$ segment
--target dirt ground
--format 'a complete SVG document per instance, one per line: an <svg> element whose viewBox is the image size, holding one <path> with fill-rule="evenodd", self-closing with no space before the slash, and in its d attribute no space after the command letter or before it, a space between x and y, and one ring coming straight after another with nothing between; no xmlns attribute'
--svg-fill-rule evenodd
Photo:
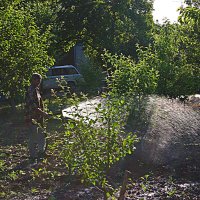
<svg viewBox="0 0 200 200"><path fill-rule="evenodd" d="M23 124L23 110L19 108L15 111L13 111L6 107L0 109L0 199L27 200L36 200L40 199L57 200L99 200L103 199L103 193L94 186L81 184L79 177L73 176L69 177L63 161L59 156L59 148L56 150L52 150L51 146L59 136L59 132L54 129L54 124L59 122L55 120L49 122L47 129L48 135L49 148L47 151L48 157L35 166L30 166L28 161L27 138L27 131ZM156 199L160 200L165 199L189 199L194 200L200 199L200 181L193 176L187 175L183 173L179 174L164 167L153 168L142 163L135 158L129 157L117 164L113 167L108 175L112 182L115 189L113 196L117 199L123 180L125 170L132 171L126 186L127 188L123 198L127 200L134 199Z"/></svg>

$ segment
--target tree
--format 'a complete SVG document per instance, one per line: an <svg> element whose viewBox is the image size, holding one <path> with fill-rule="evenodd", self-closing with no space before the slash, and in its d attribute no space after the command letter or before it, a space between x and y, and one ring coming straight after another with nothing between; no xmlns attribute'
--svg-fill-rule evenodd
<svg viewBox="0 0 200 200"><path fill-rule="evenodd" d="M150 63L144 62L143 58L141 59L136 63L131 57L127 57L121 54L122 55L110 55L112 54L106 51L102 56L102 57L104 61L105 65L111 66L113 66L114 69L108 81L107 80L109 89L116 92L116 94L120 96L125 95L126 97L143 96L154 93L156 87L157 81L157 72L154 67ZM138 54L142 57L141 55L142 49L138 48ZM105 67L108 68L107 66Z"/></svg>
<svg viewBox="0 0 200 200"><path fill-rule="evenodd" d="M150 46L146 49L141 52L139 58L144 61L147 65L154 66L158 73L159 77L157 86L156 93L167 96L175 97L183 95L187 95L192 94L198 91L200 83L199 80L200 71L199 62L200 50L199 38L198 21L194 16L198 13L190 15L187 10L190 8L187 8L183 10L182 9L179 21L181 23L171 24L167 21L162 25L156 25L153 31L152 37L154 42L152 46ZM197 9L192 8L193 11Z"/></svg>
<svg viewBox="0 0 200 200"><path fill-rule="evenodd" d="M200 8L200 4L199 0L185 0L185 3L189 5L190 6L194 6L198 8Z"/></svg>
<svg viewBox="0 0 200 200"><path fill-rule="evenodd" d="M189 6L181 10L179 20L181 32L181 49L184 53L186 58L187 64L192 70L191 75L193 75L194 79L193 88L193 92L197 91L200 87L200 63L199 61L200 53L200 8L196 7Z"/></svg>
<svg viewBox="0 0 200 200"><path fill-rule="evenodd" d="M157 68L159 72L159 77L158 86L157 90L158 94L167 95L174 97L181 95L181 94L185 94L185 92L183 93L183 88L181 89L182 86L185 85L184 83L186 79L182 81L182 78L186 72L184 69L186 66L186 62L184 53L180 48L180 41L179 30L177 26L178 25L171 25L167 23L166 22L161 29L158 34L155 34L155 40L154 47L156 52L159 59L159 64L158 62Z"/></svg>
<svg viewBox="0 0 200 200"><path fill-rule="evenodd" d="M65 44L69 48L78 42L81 42L87 50L87 52L91 55L92 53L94 57L99 58L104 49L108 50L112 53L123 53L127 55L133 55L136 57L133 50L136 43L141 43L139 44L145 45L148 43L146 39L147 37L146 33L150 30L150 24L153 22L151 13L152 9L152 1L136 0L128 1L130 0L123 1L115 0L107 1L109 0L93 1L67 0L69 1L60 0L61 5L61 9L58 14L58 22L60 25L61 37Z"/></svg>
<svg viewBox="0 0 200 200"><path fill-rule="evenodd" d="M16 99L23 96L26 87L33 72L44 74L46 66L51 65L53 60L47 55L48 44L47 40L48 36L48 32L41 34L40 31L36 25L33 17L29 13L29 12L23 9L16 9L11 5L0 11L1 16L0 21L0 47L1 51L0 58L0 90L7 96L12 99Z"/></svg>

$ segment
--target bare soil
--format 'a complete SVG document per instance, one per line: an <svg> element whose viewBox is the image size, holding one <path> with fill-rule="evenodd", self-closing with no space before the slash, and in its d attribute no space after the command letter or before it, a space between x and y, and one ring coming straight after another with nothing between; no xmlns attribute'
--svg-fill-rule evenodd
<svg viewBox="0 0 200 200"><path fill-rule="evenodd" d="M69 177L63 161L59 156L59 149L53 151L51 147L56 139L60 137L59 134L54 125L60 123L56 120L50 121L47 128L48 134L49 149L47 151L48 157L34 166L29 165L27 145L27 131L23 123L23 111L21 108L14 111L7 107L0 109L0 199L25 200L41 200L45 199L52 200L99 200L103 199L103 194L96 187L82 184L80 181L79 177L73 176ZM118 163L111 169L108 175L116 191L114 192L113 196L118 196L123 180L124 171L127 170L131 171L130 179L127 184L127 188L124 199L177 199L189 199L194 200L200 199L200 181L193 176L184 173L178 174L174 171L166 167L160 166L156 168L145 164L132 157L127 157L125 160Z"/></svg>

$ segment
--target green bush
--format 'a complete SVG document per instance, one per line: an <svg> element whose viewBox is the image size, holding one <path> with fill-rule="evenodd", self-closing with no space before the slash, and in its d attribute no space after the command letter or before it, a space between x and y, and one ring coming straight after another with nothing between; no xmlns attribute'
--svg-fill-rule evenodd
<svg viewBox="0 0 200 200"><path fill-rule="evenodd" d="M121 54L122 55L111 55L109 52L105 51L104 55L102 55L105 65L103 65L107 68L112 65L112 69L115 69L110 72L110 77L108 80L108 85L110 90L115 91L118 95L135 96L140 96L150 94L154 92L156 88L157 84L157 72L154 68L154 67L150 65L142 60L141 60L137 63L136 63L129 57L127 57Z"/></svg>
<svg viewBox="0 0 200 200"><path fill-rule="evenodd" d="M80 66L80 71L83 76L85 80L85 83L81 86L81 90L86 93L96 94L100 89L101 89L104 78L104 76L102 72L102 68L96 63L92 60L87 59L89 60L86 61L81 63Z"/></svg>
<svg viewBox="0 0 200 200"><path fill-rule="evenodd" d="M131 133L126 133L124 128L130 111L130 106L125 102L126 97L122 95L120 96L111 91L106 95L101 96L102 101L95 106L95 111L88 111L86 114L87 108L87 104L83 107L85 114L82 114L83 110L79 108L79 103L88 99L85 95L80 95L72 94L71 98L65 98L59 97L54 96L53 104L55 108L57 101L59 108L63 104L67 105L72 108L71 119L63 122L64 131L62 131L61 136L62 139L58 139L53 146L60 150L60 155L65 164L70 176L73 175L80 177L82 182L95 185L105 192L105 199L113 193L110 189L107 173L111 166L122 158L123 158L128 154L132 154L134 150L134 143L137 142L137 138L135 134ZM91 117L93 114L97 116L96 118Z"/></svg>

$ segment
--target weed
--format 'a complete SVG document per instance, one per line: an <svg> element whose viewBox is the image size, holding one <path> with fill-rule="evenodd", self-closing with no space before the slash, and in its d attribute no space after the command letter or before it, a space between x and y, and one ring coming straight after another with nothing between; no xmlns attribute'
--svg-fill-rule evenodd
<svg viewBox="0 0 200 200"><path fill-rule="evenodd" d="M36 188L31 188L31 193L33 193L34 194L39 192L40 191Z"/></svg>
<svg viewBox="0 0 200 200"><path fill-rule="evenodd" d="M16 171L12 171L12 172L8 174L8 177L9 179L14 181L17 180L18 176L17 172Z"/></svg>
<svg viewBox="0 0 200 200"><path fill-rule="evenodd" d="M171 188L171 189L167 191L167 196L171 198L172 197L174 197L177 191L176 188Z"/></svg>

